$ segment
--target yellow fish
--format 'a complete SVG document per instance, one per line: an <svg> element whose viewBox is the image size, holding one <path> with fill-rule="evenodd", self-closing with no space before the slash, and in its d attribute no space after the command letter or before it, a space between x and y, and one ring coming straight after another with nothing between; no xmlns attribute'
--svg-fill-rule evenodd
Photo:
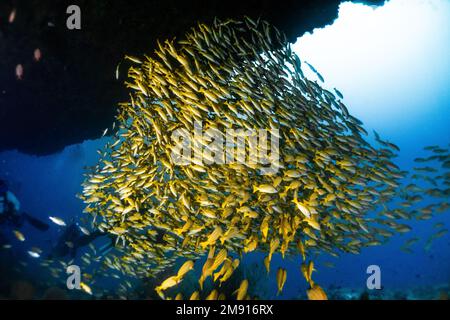
<svg viewBox="0 0 450 320"><path fill-rule="evenodd" d="M193 269L194 265L194 262L192 260L188 260L182 265L178 271L177 276L179 279L183 278L186 273Z"/></svg>
<svg viewBox="0 0 450 320"><path fill-rule="evenodd" d="M13 231L13 232L15 236L18 240L23 242L24 240L25 242L25 238L24 236L20 231L16 230Z"/></svg>
<svg viewBox="0 0 450 320"><path fill-rule="evenodd" d="M253 186L253 192L260 191L258 192L264 193L273 194L278 192L276 188L271 185L267 184L263 184L258 186Z"/></svg>
<svg viewBox="0 0 450 320"><path fill-rule="evenodd" d="M307 295L309 300L328 300L327 296L325 292L320 286L316 285L315 285L308 290L307 291Z"/></svg>
<svg viewBox="0 0 450 320"><path fill-rule="evenodd" d="M93 294L91 289L86 283L82 282L80 282L80 287L82 290L90 295L92 295Z"/></svg>
<svg viewBox="0 0 450 320"><path fill-rule="evenodd" d="M247 281L246 279L242 281L239 288L233 293L237 295L237 300L242 300L246 297L247 293L248 285L248 279Z"/></svg>
<svg viewBox="0 0 450 320"><path fill-rule="evenodd" d="M278 290L277 295L280 294L283 288L287 278L287 272L285 269L281 268L279 268L277 272L277 277L276 275L277 281Z"/></svg>

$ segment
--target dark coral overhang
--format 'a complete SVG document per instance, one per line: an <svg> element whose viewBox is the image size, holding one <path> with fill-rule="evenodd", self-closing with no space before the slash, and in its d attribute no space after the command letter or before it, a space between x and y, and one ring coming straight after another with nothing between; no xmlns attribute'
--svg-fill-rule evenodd
<svg viewBox="0 0 450 320"><path fill-rule="evenodd" d="M0 2L0 150L17 149L22 152L41 155L56 152L68 145L100 137L104 128L109 127L113 121L117 103L127 98L126 90L114 77L116 66L126 52L137 55L152 52L157 40L181 36L198 21L209 22L214 18L238 18L244 15L264 18L286 33L291 42L304 33L331 23L337 16L340 0L229 0L225 1L207 0L180 1L176 0L152 0L146 1L126 0L100 1L80 0L76 1L24 0L18 1L9 0ZM81 7L82 30L71 30L66 29L66 8L72 3ZM20 63L24 66L24 78L21 82L15 79L15 66ZM39 63L33 62L33 50L40 47L43 57ZM17 13L14 23L8 23L8 15L14 7ZM384 0L360 1L354 1L378 5L383 4Z"/></svg>

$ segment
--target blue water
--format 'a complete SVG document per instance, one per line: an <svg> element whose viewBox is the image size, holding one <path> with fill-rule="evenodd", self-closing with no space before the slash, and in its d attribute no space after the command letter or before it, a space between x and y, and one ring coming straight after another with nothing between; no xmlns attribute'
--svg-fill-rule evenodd
<svg viewBox="0 0 450 320"><path fill-rule="evenodd" d="M387 139L397 144L402 149L395 163L404 170L411 170L414 165L413 159L424 155L423 147L429 145L440 145L446 148L450 142L450 32L450 2L442 0L430 1L408 1L394 0L377 9L361 5L343 4L338 18L334 24L299 38L293 46L303 60L310 62L325 78L325 87L339 89L344 95L344 101L351 113L363 121L369 132L374 129ZM448 210L427 221L413 221L409 223L413 228L412 232L394 237L387 245L363 249L360 255L343 254L339 259L324 255L315 260L318 272L314 273L314 281L324 287L332 285L361 291L365 289L367 276L366 267L375 264L381 267L383 290L395 290L410 293L415 287L445 285L450 285L450 234L435 239L429 252L424 250L424 241L437 230L432 226L437 222L444 222L446 228L450 228L450 216ZM43 157L29 156L14 151L0 152L0 177L8 181L11 189L21 201L22 210L48 222L48 216L58 216L68 221L81 218L84 204L74 196L81 191L84 168L96 164L98 157L96 150L106 144L108 137L67 147L60 153ZM300 257L282 259L277 254L273 259L270 275L261 282L261 290L266 289L270 298L305 298L306 283L300 273ZM24 253L34 245L47 251L61 233L61 228L52 224L49 232L41 233L26 225L22 230L28 239L23 243L19 243L8 230L3 230L11 239L16 260L29 261L33 267L33 259ZM287 281L282 295L276 296L275 273L280 265L287 269ZM412 246L413 255L399 250L405 240L416 236L422 240ZM256 253L244 256L242 264L258 263L261 269L261 254ZM325 267L324 262L334 262L335 268ZM414 25L401 22L415 20Z"/></svg>

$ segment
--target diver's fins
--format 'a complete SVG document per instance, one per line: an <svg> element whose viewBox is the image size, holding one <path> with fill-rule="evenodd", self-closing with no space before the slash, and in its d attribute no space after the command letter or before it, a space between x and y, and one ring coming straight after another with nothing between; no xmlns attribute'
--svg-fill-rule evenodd
<svg viewBox="0 0 450 320"><path fill-rule="evenodd" d="M32 226L41 231L46 231L49 229L49 225L45 223L40 220L33 217L26 213L23 213L24 218L25 216L26 221L30 223Z"/></svg>

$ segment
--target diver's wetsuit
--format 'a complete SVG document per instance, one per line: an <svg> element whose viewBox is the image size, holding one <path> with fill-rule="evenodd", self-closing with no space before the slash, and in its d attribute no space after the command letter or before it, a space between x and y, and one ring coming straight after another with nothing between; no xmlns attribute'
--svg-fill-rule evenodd
<svg viewBox="0 0 450 320"><path fill-rule="evenodd" d="M24 221L24 217L18 213L15 204L11 201L9 201L8 192L9 191L3 191L0 195L0 224L10 223L17 227L21 227L22 226Z"/></svg>
<svg viewBox="0 0 450 320"><path fill-rule="evenodd" d="M7 188L5 183L0 180L0 225L7 224L11 225L15 228L19 228L22 227L25 221L37 229L42 231L46 231L49 227L47 224L33 217L26 213L20 213L20 205L17 199ZM4 239L0 237L0 243L4 243Z"/></svg>
<svg viewBox="0 0 450 320"><path fill-rule="evenodd" d="M68 255L75 259L78 249L88 245L99 237L106 236L106 234L99 231L95 231L88 235L82 234L80 230L76 224L72 222L65 230L58 240L57 244L56 244L48 258L50 259L55 258L60 258Z"/></svg>
<svg viewBox="0 0 450 320"><path fill-rule="evenodd" d="M115 240L114 236L97 230L88 235L82 233L79 228L75 223L71 223L65 230L58 240L57 244L53 247L52 252L48 257L48 259L61 258L67 256L75 259L77 252L80 248L88 245L100 237L108 237L110 241L99 248L98 251L102 256L115 247ZM158 232L155 241L158 243L167 243L164 239L165 231L161 229L155 228Z"/></svg>

